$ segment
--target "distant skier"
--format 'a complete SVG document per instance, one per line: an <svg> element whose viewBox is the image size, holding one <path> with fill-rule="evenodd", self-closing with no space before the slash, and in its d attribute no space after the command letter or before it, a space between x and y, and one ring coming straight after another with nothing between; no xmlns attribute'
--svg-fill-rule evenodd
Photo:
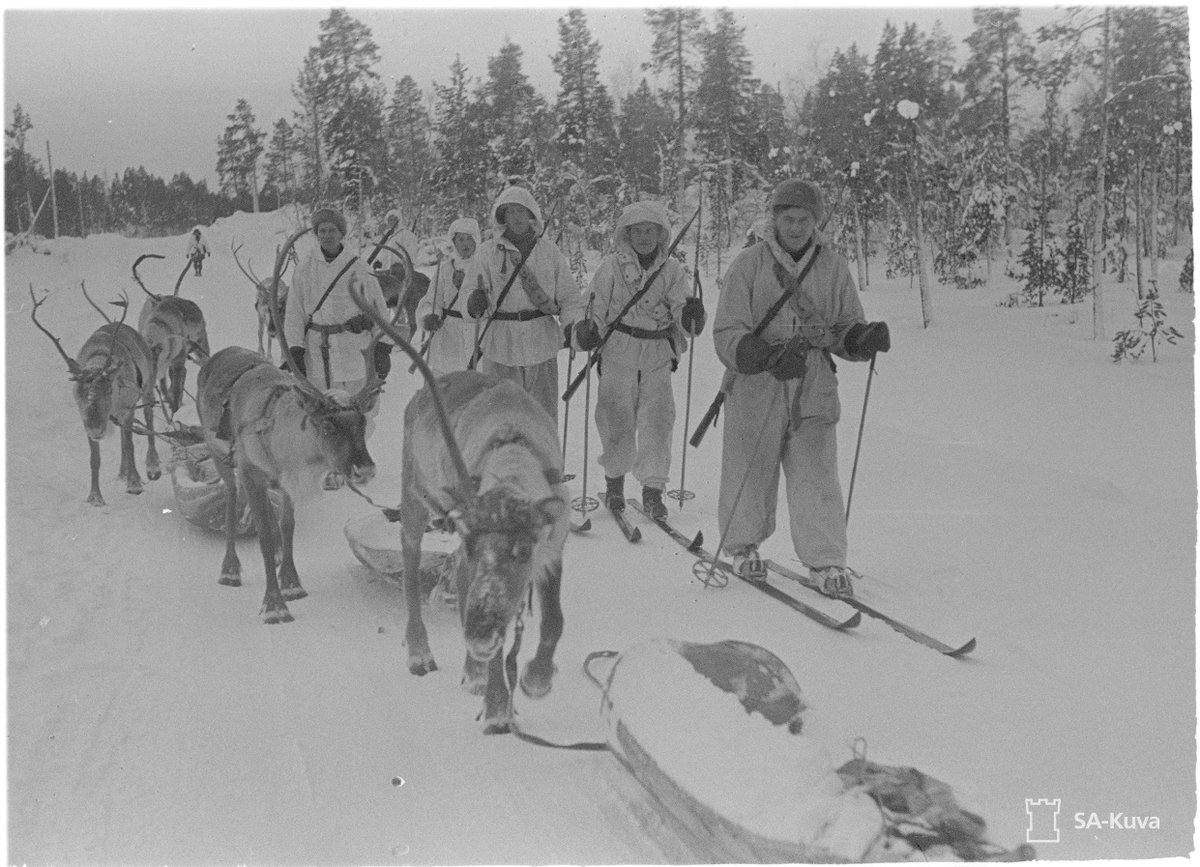
<svg viewBox="0 0 1200 867"><path fill-rule="evenodd" d="M833 354L850 361L865 361L891 347L887 323L867 321L846 259L825 244L816 230L826 210L820 188L804 180L788 179L773 191L771 230L764 239L741 251L728 268L712 328L717 354L728 370L723 387L726 397L718 524L735 569L746 578L762 580L766 572L757 545L773 534L781 466L784 474L792 541L797 557L810 568L811 577L831 596L852 596L851 579L860 577L846 565L847 539L844 502L837 469L836 424L841 414ZM753 333L775 301L790 290L789 300L758 336ZM797 288L797 278L811 265Z"/></svg>
<svg viewBox="0 0 1200 867"><path fill-rule="evenodd" d="M195 227L189 240L187 251L187 257L194 267L194 272L196 276L202 276L202 264L204 259L211 255L208 247L202 235L200 227Z"/></svg>
<svg viewBox="0 0 1200 867"><path fill-rule="evenodd" d="M608 484L604 504L617 512L625 508L624 477L630 471L642 482L642 504L647 513L658 520L668 516L663 494L668 478L675 407L671 378L688 335L700 334L706 318L701 300L690 296L688 274L678 261L665 255L672 235L665 207L645 200L625 206L616 222L613 252L602 260L588 288L594 299L591 318L583 318L574 328L575 345L586 352L600 345L603 332L612 327L612 336L603 347L595 419L604 450L599 459ZM628 301L647 284L647 293L619 321L615 319ZM656 274L653 283L645 283L652 274Z"/></svg>

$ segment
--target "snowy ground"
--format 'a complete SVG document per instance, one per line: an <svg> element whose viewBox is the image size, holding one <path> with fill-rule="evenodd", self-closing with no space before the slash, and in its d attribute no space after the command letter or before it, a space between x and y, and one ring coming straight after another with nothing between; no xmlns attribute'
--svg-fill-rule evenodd
<svg viewBox="0 0 1200 867"><path fill-rule="evenodd" d="M876 281L862 296L869 317L890 322L894 349L877 361L850 521L852 565L868 575L864 598L952 643L976 636L979 648L965 661L949 660L868 619L852 635L830 632L743 585L707 590L691 577L693 559L653 527L632 547L597 513L592 534L568 540L564 596L566 624L555 691L540 703L517 697L523 727L552 739L603 739L598 692L579 669L586 654L664 636L693 642L737 638L763 645L789 664L811 705L806 725L840 763L860 736L875 761L912 765L953 785L962 803L985 816L998 843L1025 842L1028 799L1060 799L1059 842L1037 844L1050 860L1182 856L1192 851L1195 813L1195 467L1192 297L1175 292L1178 261L1163 265L1163 304L1187 341L1161 350L1159 363L1110 363L1110 343L1090 340L1090 305L1010 310L996 305L1014 286L999 277L981 290L936 289L933 327L922 330L917 294L907 281ZM6 258L9 863L495 864L697 862L705 857L654 813L644 792L610 755L543 750L510 737L483 737L475 720L480 701L459 690L462 645L453 609L434 604L425 617L442 670L419 680L406 672L401 592L351 557L342 525L370 508L346 490L313 501L298 515L297 558L309 598L292 605L295 623L267 628L257 618L263 574L255 541L243 542L246 587L217 586L223 543L180 518L166 477L133 498L116 482L117 442L103 443L103 509L87 505L88 451L59 356L29 322L28 286L53 292L40 317L73 353L99 321L78 292L81 279L98 299L126 290L141 307L128 267L141 252L167 255L141 268L151 290L170 292L184 259L184 238L139 240L97 235L18 250ZM205 309L212 346L256 346L251 289L227 251L236 240L263 273L285 226L277 216L238 214L208 230L213 257L181 290ZM398 502L401 410L416 385L398 358L370 448L381 470L368 492L381 504ZM687 456L687 486L697 492L677 521L716 542L715 506L720 427ZM866 365L841 364L841 463L847 484L866 380ZM691 424L715 393L720 373L707 335L698 342ZM1135 302L1128 286L1106 290L1109 334L1131 325ZM568 470L582 475L582 390L572 406ZM782 531L765 548L777 560L792 557ZM594 428L588 487L601 485ZM675 379L682 437L686 364ZM1155 830L1125 830L1132 817L1158 817ZM830 611L845 608L797 588L785 588ZM1120 828L1078 828L1093 815Z"/></svg>

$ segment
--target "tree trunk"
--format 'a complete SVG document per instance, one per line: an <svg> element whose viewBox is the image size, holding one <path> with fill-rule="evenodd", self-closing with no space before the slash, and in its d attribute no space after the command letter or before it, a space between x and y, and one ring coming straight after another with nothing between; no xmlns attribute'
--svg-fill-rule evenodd
<svg viewBox="0 0 1200 867"><path fill-rule="evenodd" d="M256 166L252 166L250 176L252 196L252 203L253 213L257 213L260 211L259 192L259 185L257 179L257 170Z"/></svg>
<svg viewBox="0 0 1200 867"><path fill-rule="evenodd" d="M1157 154L1149 169L1149 195L1147 229L1148 254L1150 265L1150 282L1153 293L1158 294L1159 261L1157 240L1158 228L1159 196L1159 181Z"/></svg>
<svg viewBox="0 0 1200 867"><path fill-rule="evenodd" d="M51 156L50 142L47 139L47 158L49 179L50 183L54 238L59 238L59 226L57 204L56 186L54 180L54 173Z"/></svg>
<svg viewBox="0 0 1200 867"><path fill-rule="evenodd" d="M86 239L87 235L84 217L83 200L83 194L81 186L77 180L76 185L76 190L79 212L79 225L81 238Z"/></svg>
<svg viewBox="0 0 1200 867"><path fill-rule="evenodd" d="M1142 172L1142 164L1140 156L1135 167L1134 206L1134 240L1136 285L1137 297L1140 302L1145 296L1142 264L1144 255L1143 244Z"/></svg>
<svg viewBox="0 0 1200 867"><path fill-rule="evenodd" d="M1104 305L1102 289L1100 283L1104 249L1105 195L1107 149L1107 121L1109 73L1109 36L1110 14L1109 7L1104 7L1102 56L1100 139L1097 166L1096 195L1093 233L1092 266L1093 294L1093 339L1098 340L1105 338Z"/></svg>
<svg viewBox="0 0 1200 867"><path fill-rule="evenodd" d="M865 291L868 287L868 281L866 267L866 256L860 207L856 196L852 194L851 198L853 205L853 214L855 234L856 256L856 262L858 274L860 291Z"/></svg>
<svg viewBox="0 0 1200 867"><path fill-rule="evenodd" d="M926 329L933 324L932 304L925 250L919 191L920 191L918 155L917 151L918 143L916 123L914 119L912 148L910 152L910 195L912 210L912 221L913 239L916 250L916 266L923 325Z"/></svg>

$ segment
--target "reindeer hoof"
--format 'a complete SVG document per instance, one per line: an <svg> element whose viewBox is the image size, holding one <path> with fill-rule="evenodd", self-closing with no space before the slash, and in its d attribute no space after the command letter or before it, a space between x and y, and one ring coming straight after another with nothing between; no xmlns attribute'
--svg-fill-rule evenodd
<svg viewBox="0 0 1200 867"><path fill-rule="evenodd" d="M462 686L468 694L481 696L485 694L488 676L487 670L485 666L468 657L463 673Z"/></svg>
<svg viewBox="0 0 1200 867"><path fill-rule="evenodd" d="M242 581L239 574L222 574L218 583L225 586L238 587L242 586Z"/></svg>
<svg viewBox="0 0 1200 867"><path fill-rule="evenodd" d="M148 467L146 472L148 480L153 481L158 480L161 476L161 469L157 467L153 468Z"/></svg>
<svg viewBox="0 0 1200 867"><path fill-rule="evenodd" d="M534 662L530 662L526 667L520 679L520 686L524 694L533 699L541 699L551 691L553 678L557 671L557 665L550 664L548 671L539 667L535 668Z"/></svg>
<svg viewBox="0 0 1200 867"><path fill-rule="evenodd" d="M136 485L131 485L127 486L126 491L128 494L135 495L140 495L143 491L142 485L140 483Z"/></svg>
<svg viewBox="0 0 1200 867"><path fill-rule="evenodd" d="M439 669L431 652L427 650L422 653L410 653L408 667L411 674L421 676Z"/></svg>
<svg viewBox="0 0 1200 867"><path fill-rule="evenodd" d="M292 623L294 619L285 606L277 608L264 608L261 613L263 623L267 624Z"/></svg>
<svg viewBox="0 0 1200 867"><path fill-rule="evenodd" d="M285 600L292 601L305 598L309 593L302 587L298 585L291 587L281 588L281 594Z"/></svg>
<svg viewBox="0 0 1200 867"><path fill-rule="evenodd" d="M94 506L105 506L106 502L102 496L97 492L95 492L88 496L86 500L87 503Z"/></svg>
<svg viewBox="0 0 1200 867"><path fill-rule="evenodd" d="M512 718L508 714L494 719L488 719L485 723L483 730L483 735L509 734L512 730Z"/></svg>

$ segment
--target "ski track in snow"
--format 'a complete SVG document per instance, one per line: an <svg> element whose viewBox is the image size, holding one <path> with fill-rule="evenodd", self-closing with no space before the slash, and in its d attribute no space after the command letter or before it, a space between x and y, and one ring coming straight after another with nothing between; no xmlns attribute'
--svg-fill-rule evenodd
<svg viewBox="0 0 1200 867"><path fill-rule="evenodd" d="M691 575L694 558L631 510L644 538L631 546L603 514L567 543L564 586L565 625L554 692L538 703L517 694L520 725L553 741L603 740L598 691L580 672L586 654L657 638L760 643L789 664L810 704L805 727L841 763L861 735L874 761L914 766L953 785L962 804L987 818L994 841L1010 847L1025 840L1025 798L1062 798L1061 843L1038 845L1041 858L1162 857L1190 852L1195 806L1194 578L1195 506L1191 297L1163 290L1170 322L1189 336L1154 363L1111 364L1108 344L1090 341L1090 305L1001 311L995 303L1014 287L997 278L986 290L936 289L933 328L921 330L917 292L904 281L878 281L861 295L869 317L890 322L895 349L878 359L850 519L851 564L866 574L863 600L952 644L976 637L979 648L966 660L948 660L867 618L847 635L826 630L738 582L706 590ZM132 321L143 301L128 268L145 251L169 256L141 268L149 289L170 292L184 257L184 238L47 241L45 256L24 248L6 257L8 455L9 862L18 863L680 863L705 857L609 755L548 750L480 733L480 701L459 689L463 652L455 608L432 602L425 616L439 671L418 679L406 670L403 596L396 585L357 563L342 537L346 520L371 508L346 489L299 505L296 551L307 598L290 604L296 622L268 628L257 619L264 578L256 539L239 540L245 587L217 585L224 542L177 516L168 475L130 497L116 479L119 449L115 435L101 444L103 508L87 506L87 446L57 351L29 322L28 284L53 294L38 316L73 353L99 321L77 288L82 278L97 301L129 291ZM226 252L235 239L263 272L287 229L278 214L234 215L208 230L214 255L202 278L186 277L180 293L202 304L213 346L257 346L252 289ZM402 408L416 386L398 353L370 449L381 471L366 492L380 504L398 503ZM721 422L687 458L687 483L698 495L670 516L714 551ZM839 363L843 417L839 429L843 486L848 484L868 366ZM699 340L689 425L696 425L720 376L708 332ZM1075 830L1074 813L1158 815L1161 831ZM583 392L571 412L567 465L580 495ZM1133 322L1129 289L1112 285L1106 295L1110 334ZM794 567L784 508L763 553ZM684 420L685 364L677 378L676 483ZM845 608L771 576L786 591L829 612ZM527 617L523 660L533 652L539 623ZM588 483L602 477L593 430ZM718 295L711 273L704 282L711 319ZM1178 261L1163 263L1162 285L1173 287ZM144 477L145 439L136 439L137 463Z"/></svg>

